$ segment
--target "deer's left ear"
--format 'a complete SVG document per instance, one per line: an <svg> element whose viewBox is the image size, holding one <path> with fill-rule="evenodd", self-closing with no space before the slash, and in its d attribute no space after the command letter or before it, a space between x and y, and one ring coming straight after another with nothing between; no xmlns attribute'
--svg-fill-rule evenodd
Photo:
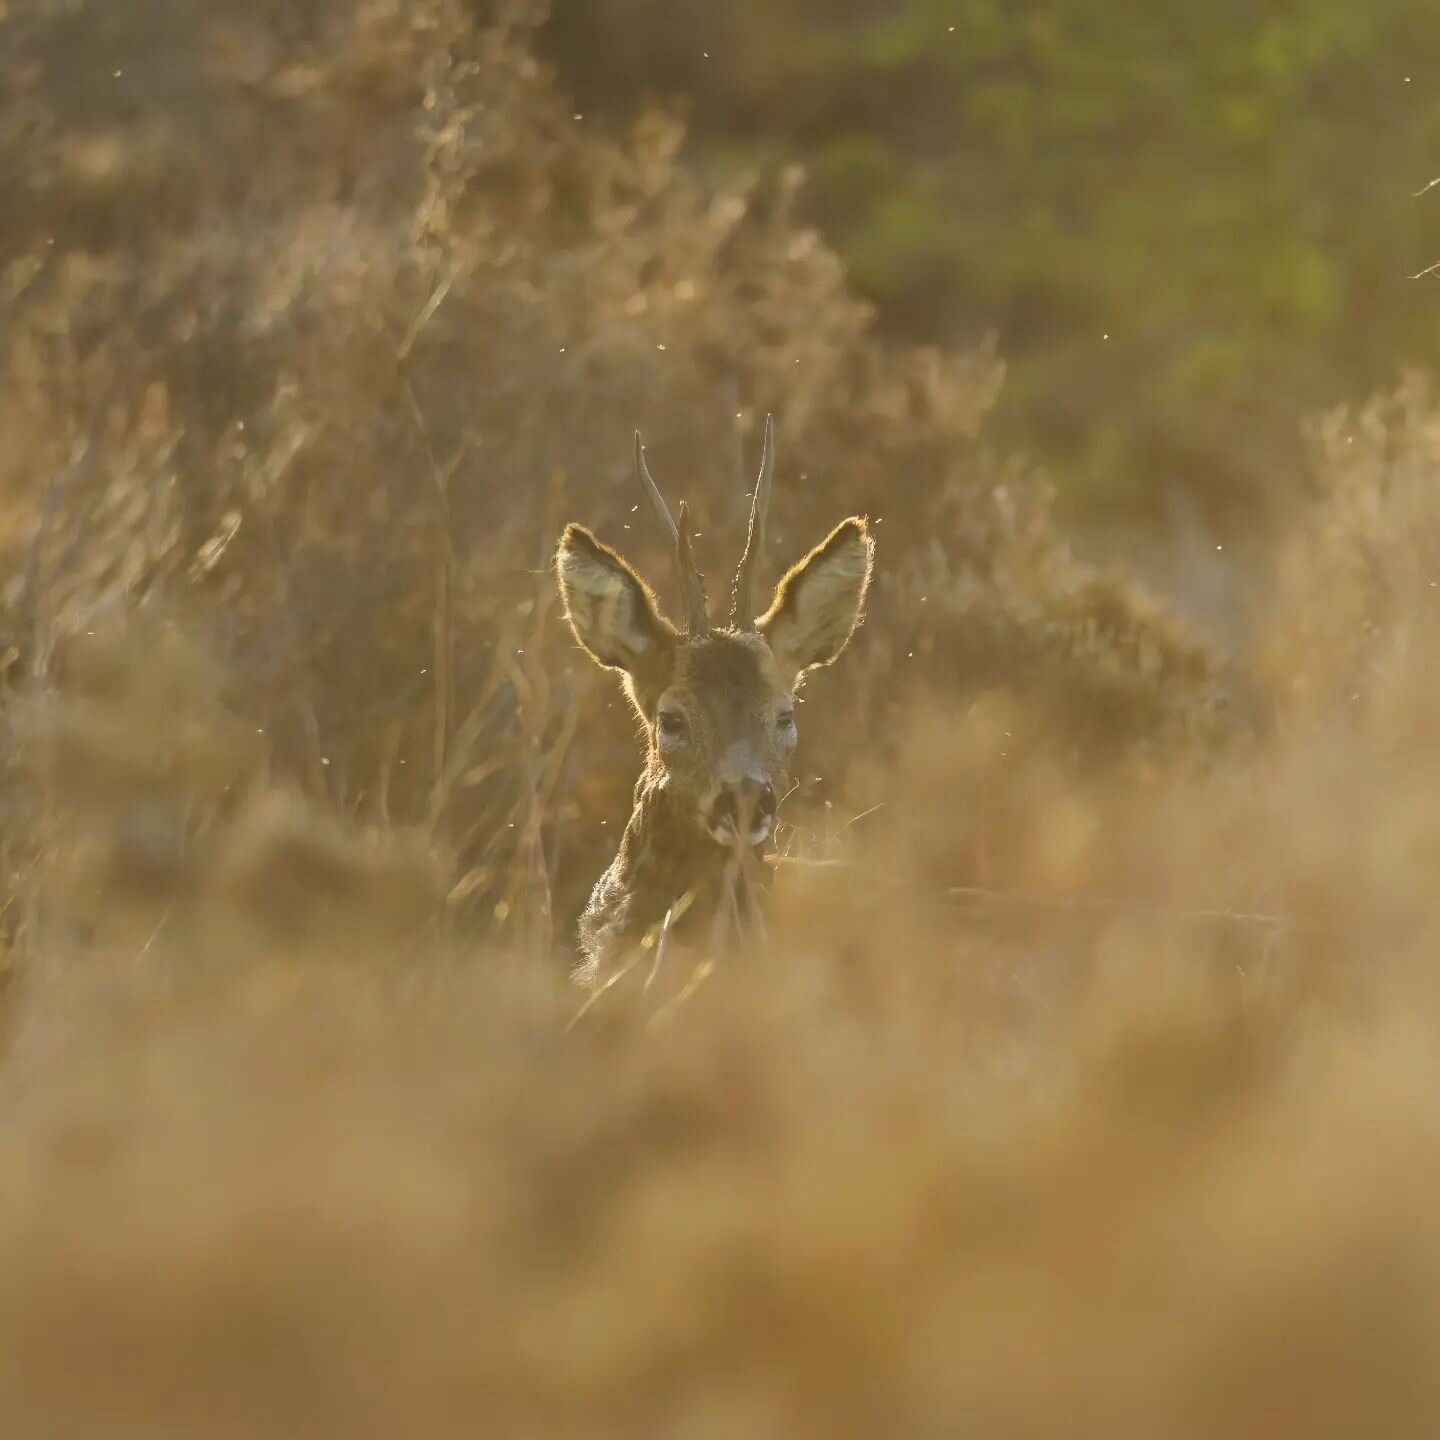
<svg viewBox="0 0 1440 1440"><path fill-rule="evenodd" d="M771 606L756 622L756 629L766 637L780 665L798 677L808 670L831 663L843 651L861 617L872 568L873 548L865 520L853 517L842 522L829 536L786 574L777 587Z"/></svg>

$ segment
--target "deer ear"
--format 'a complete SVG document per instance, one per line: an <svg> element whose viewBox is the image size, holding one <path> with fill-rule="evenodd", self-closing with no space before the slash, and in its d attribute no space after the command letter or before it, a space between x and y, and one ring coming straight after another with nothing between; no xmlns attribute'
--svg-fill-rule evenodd
<svg viewBox="0 0 1440 1440"><path fill-rule="evenodd" d="M809 669L831 663L843 651L860 619L871 574L873 547L865 520L853 517L842 522L830 535L781 579L768 612L756 622L756 628L767 638L779 663L798 677Z"/></svg>
<svg viewBox="0 0 1440 1440"><path fill-rule="evenodd" d="M600 665L632 673L656 658L675 641L674 628L660 615L653 594L627 562L580 525L572 524L564 531L556 555L556 570L566 617L578 642Z"/></svg>

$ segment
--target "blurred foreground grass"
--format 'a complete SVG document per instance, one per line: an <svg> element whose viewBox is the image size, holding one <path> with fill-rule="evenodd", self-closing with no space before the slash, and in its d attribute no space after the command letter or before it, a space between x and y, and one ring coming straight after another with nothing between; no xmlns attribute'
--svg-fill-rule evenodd
<svg viewBox="0 0 1440 1440"><path fill-rule="evenodd" d="M21 82L4 99L0 165L20 196L3 245L5 758L0 787L5 949L0 970L0 1408L6 1437L471 1435L1432 1435L1437 1420L1436 860L1440 847L1435 590L1437 410L1421 381L1312 427L1309 501L1265 563L1245 645L1226 656L1135 585L1078 561L1051 516L1043 484L985 442L997 361L884 343L783 188L707 189L677 164L675 128L649 117L625 148L589 135L530 54L533 7L358 4L170 9L156 1L87 31L88 8L30 7L5 19ZM547 565L561 522L581 518L660 574L658 541L633 523L628 431L653 431L652 463L700 518L702 557L730 555L744 515L739 452L768 408L782 423L772 561L839 511L869 511L880 547L871 611L842 667L809 686L765 953L723 955L647 994L637 976L587 1007L565 979L573 913L616 840L638 760L621 700L568 646ZM170 87L134 109L110 73L164 55Z"/></svg>

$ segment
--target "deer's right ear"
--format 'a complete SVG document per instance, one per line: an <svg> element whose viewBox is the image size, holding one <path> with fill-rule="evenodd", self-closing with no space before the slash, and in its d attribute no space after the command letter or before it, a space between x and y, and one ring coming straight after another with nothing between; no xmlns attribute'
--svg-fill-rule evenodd
<svg viewBox="0 0 1440 1440"><path fill-rule="evenodd" d="M656 659L675 642L675 630L659 613L654 596L636 572L619 554L599 541L584 527L573 523L564 530L557 552L556 569L566 617L579 644L601 665L633 673Z"/></svg>

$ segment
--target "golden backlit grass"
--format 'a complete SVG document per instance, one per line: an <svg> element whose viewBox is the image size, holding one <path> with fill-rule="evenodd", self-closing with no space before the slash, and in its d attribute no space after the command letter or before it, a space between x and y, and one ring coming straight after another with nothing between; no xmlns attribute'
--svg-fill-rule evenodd
<svg viewBox="0 0 1440 1440"><path fill-rule="evenodd" d="M0 774L0 1435L71 1437L668 1436L1424 1436L1437 1425L1436 902L1440 777L1432 603L1434 405L1420 383L1315 430L1315 497L1271 560L1249 651L1225 658L1154 599L1075 558L1036 479L983 444L998 362L882 345L823 244L793 222L793 187L706 190L678 162L679 128L654 117L624 144L587 130L529 55L535 7L329 3L300 12L213 2L140 37L177 82L141 117L85 78L104 50L61 8L27 12L19 85L0 124L0 158L25 189L3 247L4 767ZM780 417L775 569L851 510L870 513L879 547L871 613L842 662L807 688L764 951L666 955L589 1002L566 982L575 909L615 844L639 761L622 700L568 643L547 565L561 522L582 519L660 576L658 539L633 524L628 431L645 425L657 474L700 518L702 562L718 574L740 530L757 415Z"/></svg>
<svg viewBox="0 0 1440 1440"><path fill-rule="evenodd" d="M643 990L639 971L584 1011L562 968L447 925L439 861L401 833L332 820L257 771L207 805L227 730L203 663L168 624L136 641L107 637L122 662L68 661L36 707L15 702L43 840L17 888L0 1147L0 1376L11 1435L760 1434L1350 1435L1427 1433L1436 1416L1432 1358L1440 1332L1432 858L1440 833L1432 731L1311 730L1208 770L1077 775L1011 703L916 717L881 809L832 841L826 863L779 865L767 951L716 956L703 983ZM979 853L984 884L947 885ZM172 743L149 745L161 696ZM254 755L234 731L237 770Z"/></svg>

